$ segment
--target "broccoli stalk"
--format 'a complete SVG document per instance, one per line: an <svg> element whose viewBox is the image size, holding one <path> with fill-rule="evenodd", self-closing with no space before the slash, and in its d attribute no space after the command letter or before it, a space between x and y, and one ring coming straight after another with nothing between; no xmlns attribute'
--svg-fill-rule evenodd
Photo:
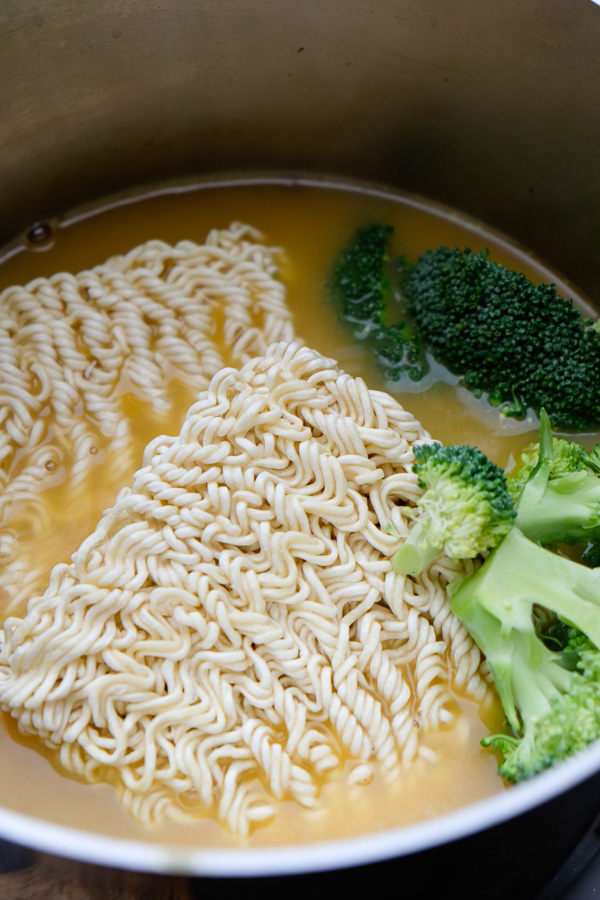
<svg viewBox="0 0 600 900"><path fill-rule="evenodd" d="M540 415L540 442L524 452L525 464L513 479L509 479L508 486L517 506L517 526L531 539L546 545L557 542L572 544L585 540L593 541L600 537L600 454L598 446L588 455L579 443L553 438L549 418L543 409Z"/></svg>
<svg viewBox="0 0 600 900"><path fill-rule="evenodd" d="M407 538L392 559L393 570L402 574L416 576L442 553L452 558L473 558L495 546L513 525L515 514L513 502L508 492L504 472L475 447L458 445L447 447L435 443L415 446L416 463L412 469L418 476L420 486L426 490L417 503L420 512Z"/></svg>
<svg viewBox="0 0 600 900"><path fill-rule="evenodd" d="M505 414L523 417L529 408L547 410L554 426L579 431L591 430L600 424L600 333L591 319L584 318L571 302L560 296L552 284L534 284L524 276L491 261L487 253L439 247L425 253L408 272L401 287L409 313L414 317L419 334L436 359L462 378L467 388L475 392L487 394L491 404L502 405Z"/></svg>
<svg viewBox="0 0 600 900"><path fill-rule="evenodd" d="M523 780L582 749L600 736L600 651L596 648L600 646L600 570L591 569L542 547L525 537L515 525L477 571L462 581L452 594L451 608L465 625L485 656L514 736L496 735L484 740L484 745L497 747L505 757L499 772L512 782ZM569 625L570 642L561 651L548 646L536 630L534 610L539 603ZM575 654L577 662L573 671L572 659Z"/></svg>

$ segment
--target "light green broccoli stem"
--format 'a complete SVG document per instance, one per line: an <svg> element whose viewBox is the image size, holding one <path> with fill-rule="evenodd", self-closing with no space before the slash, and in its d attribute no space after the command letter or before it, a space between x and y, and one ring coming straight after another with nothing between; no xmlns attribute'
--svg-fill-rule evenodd
<svg viewBox="0 0 600 900"><path fill-rule="evenodd" d="M395 572L416 577L430 565L437 558L444 552L444 540L440 543L432 542L429 534L430 530L424 520L417 520L404 544L397 550L392 559L392 567Z"/></svg>
<svg viewBox="0 0 600 900"><path fill-rule="evenodd" d="M572 543L600 536L600 483L595 456L588 456L580 445L552 438L550 420L543 409L540 415L540 438L537 462L526 465L525 470L517 474L515 491L517 498L517 525L528 538L543 544L560 543Z"/></svg>
<svg viewBox="0 0 600 900"><path fill-rule="evenodd" d="M569 689L571 674L557 662L558 656L547 648L536 634L532 616L533 606L540 604L583 632L596 646L600 646L600 570L594 570L553 553L528 540L515 526L478 570L463 581L454 592L451 601L451 609L461 619L484 654L489 665L508 721L515 731L520 732L523 721L536 720L548 712L552 698Z"/></svg>

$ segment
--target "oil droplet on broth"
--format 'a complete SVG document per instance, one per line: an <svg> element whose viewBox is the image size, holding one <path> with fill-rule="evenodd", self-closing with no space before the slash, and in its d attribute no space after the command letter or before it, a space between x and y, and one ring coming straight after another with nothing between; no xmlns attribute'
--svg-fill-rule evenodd
<svg viewBox="0 0 600 900"><path fill-rule="evenodd" d="M446 443L474 443L503 467L516 457L537 434L537 422L505 419L446 374L426 391L407 382L398 387L388 383L371 357L352 340L324 299L324 285L332 260L356 228L374 221L394 225L393 252L413 258L440 244L490 248L492 258L524 272L533 280L560 282L556 275L504 239L453 213L410 198L344 185L270 183L204 184L166 187L65 217L60 223L34 225L18 253L13 248L0 267L0 289L61 271L81 272L152 238L174 243L185 238L202 244L211 228L225 228L234 220L247 222L262 232L267 243L285 250L280 276L286 286L297 333L306 344L337 360L348 373L362 377L371 388L389 390L418 418L432 435ZM403 825L443 813L502 790L493 755L479 747L481 737L502 725L499 704L489 699L481 708L457 694L455 699L459 726L445 728L427 737L425 748L435 754L435 763L425 757L394 779L373 767L350 761L339 779L322 785L323 803L318 811L302 811L294 803L283 803L274 823L256 831L244 845L261 846L338 838ZM144 829L122 812L111 787L84 785L58 774L36 744L17 735L14 722L5 717L6 727L0 734L0 747L6 776L0 783L0 805L62 824L120 837L203 846L238 846L240 842L209 819L185 826L172 823ZM109 466L101 439L89 449L97 462L90 477L85 507L74 512L60 483L52 482L46 493L53 512L53 526L40 551L40 541L24 542L23 553L48 573L54 563L67 560L132 473L117 483L105 476ZM172 411L158 422L149 405L125 390L122 403L135 422L137 468L145 444L158 433L176 433L195 394L188 386L172 382Z"/></svg>

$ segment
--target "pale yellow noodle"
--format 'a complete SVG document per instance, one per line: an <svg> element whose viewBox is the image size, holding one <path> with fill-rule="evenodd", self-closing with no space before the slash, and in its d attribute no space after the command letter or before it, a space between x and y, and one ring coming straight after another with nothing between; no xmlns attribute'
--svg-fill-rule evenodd
<svg viewBox="0 0 600 900"><path fill-rule="evenodd" d="M450 721L452 668L464 689L479 699L485 690L478 652L454 620L443 589L459 567L443 560L415 583L391 571L390 556L409 531L403 507L421 493L412 469L414 443L428 439L418 422L387 394L373 391L310 349L284 340L237 368L220 368L192 406L177 437L159 436L147 446L142 467L66 565L55 566L45 593L30 600L25 618L7 618L0 653L0 705L18 719L19 728L58 749L63 767L92 781L105 778L116 785L126 809L145 823L162 816L214 815L241 835L274 813L278 799L292 799L309 808L317 802L321 779L340 772L344 758L360 759L362 779L376 763L390 772L420 755L423 733Z"/></svg>
<svg viewBox="0 0 600 900"><path fill-rule="evenodd" d="M61 464L67 473L62 504L77 511L87 490L86 480L100 459L99 448L107 451L110 470L102 475L117 484L129 481L134 469L132 420L124 411L121 396L125 388L134 390L160 415L170 409L169 384L176 377L196 390L205 389L211 376L226 364L242 364L253 355L262 354L270 342L295 336L282 285L276 278L280 251L262 245L260 233L236 221L224 230L212 230L203 246L185 240L173 246L154 240L78 275L63 272L0 292L0 532L10 528L18 514L20 534L35 539L47 526L39 496ZM17 605L23 595L21 573L24 560L5 556L2 579L3 597Z"/></svg>

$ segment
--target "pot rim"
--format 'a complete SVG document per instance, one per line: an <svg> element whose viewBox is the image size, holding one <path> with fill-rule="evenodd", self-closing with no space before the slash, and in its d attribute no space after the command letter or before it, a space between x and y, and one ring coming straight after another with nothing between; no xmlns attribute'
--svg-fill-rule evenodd
<svg viewBox="0 0 600 900"><path fill-rule="evenodd" d="M305 874L375 863L424 851L482 832L538 807L573 788L600 772L600 741L567 761L503 792L446 814L419 823L346 839L268 848L235 848L219 849L122 839L60 825L0 807L0 838L39 851L82 862L156 874L234 878Z"/></svg>
<svg viewBox="0 0 600 900"><path fill-rule="evenodd" d="M597 315L597 309L585 292L559 269L529 247L502 230L481 219L464 208L456 208L426 195L402 189L373 180L325 172L318 173L299 169L285 169L265 170L258 168L247 171L232 170L221 172L212 172L162 180L156 183L124 189L42 220L48 222L54 227L70 226L106 210L170 193L184 193L222 188L264 186L274 185L282 187L339 190L358 193L402 203L425 211L441 219L459 223L463 228L489 236L496 246L506 248L512 255L537 272L541 278L551 277L554 285L559 292L572 299L584 315ZM0 246L0 264L27 246L26 231L16 235L12 241Z"/></svg>
<svg viewBox="0 0 600 900"><path fill-rule="evenodd" d="M126 839L61 825L0 806L0 839L39 851L82 862L156 874L237 878L305 874L380 862L435 848L492 828L546 803L600 773L600 741L576 756L526 782L482 800L418 823L344 839L258 848L203 848L198 846ZM459 212L425 197L367 181L344 177L303 173L231 173L164 182L158 187L120 192L88 206L80 206L60 219L60 224L68 225L111 206L125 204L162 193L244 185L277 184L292 187L335 188L400 199L405 203L426 209L442 218L460 219L462 225L484 232L528 263L546 273L550 267L534 253L502 232L463 211ZM588 311L588 299L564 277L552 269L557 290L573 297L584 312ZM3 249L7 256L19 251L23 238L19 237Z"/></svg>

